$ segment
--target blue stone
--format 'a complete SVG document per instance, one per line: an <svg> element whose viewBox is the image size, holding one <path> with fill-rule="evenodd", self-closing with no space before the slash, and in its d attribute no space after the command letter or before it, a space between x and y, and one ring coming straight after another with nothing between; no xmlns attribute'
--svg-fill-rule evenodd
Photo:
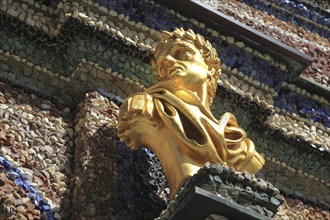
<svg viewBox="0 0 330 220"><path fill-rule="evenodd" d="M324 124L326 127L330 127L330 121L326 121L328 122L324 122Z"/></svg>
<svg viewBox="0 0 330 220"><path fill-rule="evenodd" d="M54 218L51 212L50 213L49 211L44 213L40 216L43 217L40 219L49 220L54 220Z"/></svg>
<svg viewBox="0 0 330 220"><path fill-rule="evenodd" d="M43 205L40 207L40 209L42 213L47 212L49 212L51 209L51 207L47 204Z"/></svg>
<svg viewBox="0 0 330 220"><path fill-rule="evenodd" d="M38 202L38 204L41 199L41 197L42 196L38 195L37 194L36 199Z"/></svg>
<svg viewBox="0 0 330 220"><path fill-rule="evenodd" d="M19 174L20 172L21 171L17 168L12 168L13 171Z"/></svg>
<svg viewBox="0 0 330 220"><path fill-rule="evenodd" d="M107 7L108 5L108 1L106 0L99 0L99 4L104 6Z"/></svg>
<svg viewBox="0 0 330 220"><path fill-rule="evenodd" d="M23 182L18 178L14 180L15 184L18 186L22 186L23 184Z"/></svg>
<svg viewBox="0 0 330 220"><path fill-rule="evenodd" d="M5 158L1 156L0 157L0 163L2 166L5 160Z"/></svg>
<svg viewBox="0 0 330 220"><path fill-rule="evenodd" d="M30 192L27 194L28 198L30 198L33 203L36 197L35 192Z"/></svg>
<svg viewBox="0 0 330 220"><path fill-rule="evenodd" d="M23 187L24 191L28 191L29 187L30 189L30 185L29 181L25 181L24 183L23 181L22 189Z"/></svg>
<svg viewBox="0 0 330 220"><path fill-rule="evenodd" d="M3 164L4 168L6 169L10 169L11 167L11 165L9 161L5 160L4 159Z"/></svg>
<svg viewBox="0 0 330 220"><path fill-rule="evenodd" d="M35 187L29 186L28 191L29 192L33 194L37 193L35 192L37 191L33 188Z"/></svg>
<svg viewBox="0 0 330 220"><path fill-rule="evenodd" d="M7 172L7 175L9 179L14 180L19 178L19 174L18 174L15 172Z"/></svg>
<svg viewBox="0 0 330 220"><path fill-rule="evenodd" d="M36 207L36 209L39 209L39 200L38 202L37 198L32 198L34 199L31 199L34 204Z"/></svg>
<svg viewBox="0 0 330 220"><path fill-rule="evenodd" d="M39 206L47 205L47 204L44 200L40 199L39 204Z"/></svg>

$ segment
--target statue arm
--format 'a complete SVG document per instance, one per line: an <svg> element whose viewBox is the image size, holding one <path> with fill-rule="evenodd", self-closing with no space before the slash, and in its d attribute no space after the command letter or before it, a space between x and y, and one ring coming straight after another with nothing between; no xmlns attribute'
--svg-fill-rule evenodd
<svg viewBox="0 0 330 220"><path fill-rule="evenodd" d="M120 110L119 119L118 135L121 141L125 141L130 148L135 149L140 145L148 145L149 136L157 125L155 117L154 102L153 98L150 94L144 93L136 93L126 99L122 105Z"/></svg>

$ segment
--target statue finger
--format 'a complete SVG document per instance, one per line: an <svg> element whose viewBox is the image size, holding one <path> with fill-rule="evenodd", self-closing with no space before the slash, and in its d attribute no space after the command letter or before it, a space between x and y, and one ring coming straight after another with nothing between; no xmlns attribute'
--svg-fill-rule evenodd
<svg viewBox="0 0 330 220"><path fill-rule="evenodd" d="M151 97L148 93L145 97L144 113L147 116L151 118L153 117L154 105L153 101L152 96Z"/></svg>
<svg viewBox="0 0 330 220"><path fill-rule="evenodd" d="M122 105L121 106L120 115L119 113L119 118L123 120L128 120L126 119L130 118L130 114L129 114L131 110L129 109L131 109L131 105L132 97L131 97L127 99L126 99Z"/></svg>
<svg viewBox="0 0 330 220"><path fill-rule="evenodd" d="M143 111L144 104L145 100L144 99L145 95L141 95L139 94L134 96L133 95L131 103L130 110L131 111L135 113L139 113Z"/></svg>

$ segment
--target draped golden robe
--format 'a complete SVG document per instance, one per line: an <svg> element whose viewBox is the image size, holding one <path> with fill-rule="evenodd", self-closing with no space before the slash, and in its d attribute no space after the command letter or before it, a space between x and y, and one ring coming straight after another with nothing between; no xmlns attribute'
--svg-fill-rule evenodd
<svg viewBox="0 0 330 220"><path fill-rule="evenodd" d="M239 171L246 171L251 173L255 173L261 169L264 163L263 157L255 151L254 143L248 138L245 131L239 127L234 115L230 113L225 113L219 121L203 106L200 99L193 93L189 90L175 88L174 84L169 81L161 82L146 90L145 94L151 94L154 106L154 110L153 118L147 119L142 115L135 116L133 122L124 118L125 112L120 112L119 136L122 141L130 139L130 147L134 149L139 145L144 145L151 149L157 156L160 160L171 189L171 195L173 196L184 177L193 175L201 167L207 162L214 163L219 163L233 167Z"/></svg>

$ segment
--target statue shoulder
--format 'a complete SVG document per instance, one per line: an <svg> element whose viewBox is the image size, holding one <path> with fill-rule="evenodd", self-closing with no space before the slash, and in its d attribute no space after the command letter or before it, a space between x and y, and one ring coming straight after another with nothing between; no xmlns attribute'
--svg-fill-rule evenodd
<svg viewBox="0 0 330 220"><path fill-rule="evenodd" d="M136 93L132 95L125 99L125 100L120 108L120 112L119 117L120 120L129 120L133 117L139 116L143 116L152 120L154 116L154 101L152 95L148 94L149 93L139 92L141 93Z"/></svg>
<svg viewBox="0 0 330 220"><path fill-rule="evenodd" d="M118 121L118 135L121 141L125 141L132 149L136 149L139 146L148 144L150 138L147 138L156 132L158 126L157 121L155 117L154 102L154 98L150 94L141 92L142 93L136 93L126 98L120 109Z"/></svg>

